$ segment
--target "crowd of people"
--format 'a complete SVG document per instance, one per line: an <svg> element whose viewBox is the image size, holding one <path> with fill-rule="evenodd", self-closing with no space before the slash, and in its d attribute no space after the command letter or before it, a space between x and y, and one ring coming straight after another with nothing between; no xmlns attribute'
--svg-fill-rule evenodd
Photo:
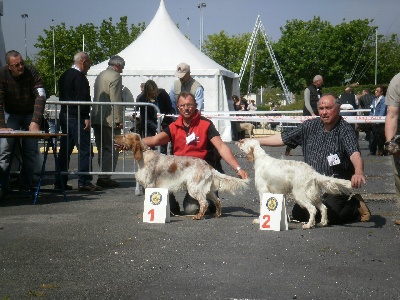
<svg viewBox="0 0 400 300"><path fill-rule="evenodd" d="M311 85L305 89L303 116L320 116L306 121L289 131L268 137L258 138L263 146L287 146L287 151L301 146L305 162L322 174L350 180L355 189L366 183L356 127L344 120L343 115L353 115L356 108L370 109L369 116L386 116L386 124L379 123L364 127L371 155L388 155L384 145L392 143L395 136L399 135L400 73L392 79L387 92L383 86L377 86L374 91L375 97L366 89L357 97L348 86L340 97L322 93L323 77L316 74ZM122 74L126 61L117 55L111 57L107 68L97 76L94 85L94 94L92 99L88 80L86 75L91 66L91 59L87 53L79 52L74 55L72 67L65 71L58 80L60 105L59 120L61 131L59 157L60 169L65 174L60 178L56 178L54 188L69 190L73 188L68 182L69 163L74 146L78 148L78 190L82 192L94 192L120 185L107 174L99 175L96 184L92 182L93 176L88 174L92 167L93 151L91 143L91 127L93 129L98 155L98 162L101 172L111 173L115 171L119 152L114 148L113 137L124 129L122 105L62 105L62 101L107 102L122 102ZM186 63L179 63L175 73L176 78L168 93L151 79L143 83L136 102L153 105L139 107L140 119L139 129L143 142L150 147L161 146L161 152L167 154L167 145L171 142L171 154L181 156L195 156L203 159L220 172L224 172L221 163L222 158L242 178L247 178L248 174L239 164L229 147L223 142L214 124L200 114L204 109L204 86L190 75L190 66ZM46 97L45 89L39 72L32 66L26 65L18 51L12 50L6 53L6 66L1 69L0 78L0 130L13 130L39 131L43 120ZM370 221L371 212L359 194L353 195L348 202L349 195L326 195L324 199L331 225L359 221ZM19 189L30 189L33 185L34 165L38 150L38 140L33 138L23 139L22 152L22 168L20 174ZM2 138L0 142L0 181L2 190L7 188L6 170L9 166L14 138ZM234 111L257 111L254 99L249 102L243 97L232 95L232 107ZM400 155L393 155L393 164L397 199L400 205ZM184 214L195 214L199 208L197 201L186 194L183 204ZM307 212L295 204L292 214L299 222L308 220ZM180 204L171 193L170 198L171 213L180 214ZM159 128L155 106L165 115Z"/></svg>

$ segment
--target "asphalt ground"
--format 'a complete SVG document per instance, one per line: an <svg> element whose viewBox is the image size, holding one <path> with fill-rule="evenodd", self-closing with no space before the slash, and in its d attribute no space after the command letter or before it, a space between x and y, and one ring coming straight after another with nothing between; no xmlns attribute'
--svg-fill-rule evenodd
<svg viewBox="0 0 400 300"><path fill-rule="evenodd" d="M122 187L94 193L78 193L76 178L71 180L74 190L67 192L68 201L64 203L62 195L43 192L35 206L29 197L8 196L0 201L0 300L29 299L400 299L400 227L392 223L400 214L396 204L390 157L368 156L367 142L360 140L367 182L359 191L365 199L372 213L370 222L321 227L303 231L300 223L290 223L287 231L262 231L252 222L259 212L259 200L252 181L248 190L238 195L221 194L224 214L219 218L209 216L197 222L186 216L171 217L171 223L151 224L142 222L144 196L135 196L135 180L129 176L113 176ZM266 149L272 156L287 159L302 160L301 148L293 150L291 157L284 157L284 147ZM235 146L230 144L242 165L254 179L254 170ZM287 206L290 213L293 202L288 196ZM235 172L225 165L226 173L235 176ZM51 178L44 184L51 188ZM182 193L177 198L182 204Z"/></svg>

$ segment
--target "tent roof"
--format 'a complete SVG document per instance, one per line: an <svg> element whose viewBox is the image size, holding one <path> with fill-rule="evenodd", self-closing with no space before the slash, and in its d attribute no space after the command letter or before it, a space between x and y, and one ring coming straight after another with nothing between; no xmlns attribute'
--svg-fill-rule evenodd
<svg viewBox="0 0 400 300"><path fill-rule="evenodd" d="M177 65L182 62L186 62L191 66L191 75L217 75L221 74L233 78L239 77L238 75L226 69L211 59L203 53L184 36L170 17L165 7L163 0L161 0L159 8L153 19L139 37L126 48L118 54L125 59L126 64L124 70L123 75L154 75L173 76ZM108 60L91 67L87 75L97 75L102 71L108 67Z"/></svg>

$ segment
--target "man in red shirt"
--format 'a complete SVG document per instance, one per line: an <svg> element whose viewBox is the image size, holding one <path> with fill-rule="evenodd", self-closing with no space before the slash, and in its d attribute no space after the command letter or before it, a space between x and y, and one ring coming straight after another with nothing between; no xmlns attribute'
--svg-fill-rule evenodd
<svg viewBox="0 0 400 300"><path fill-rule="evenodd" d="M174 155L181 156L191 156L203 159L220 172L223 172L220 162L219 156L223 158L238 174L243 179L248 177L247 172L241 168L229 147L223 142L217 130L212 122L208 119L201 116L198 110L194 95L183 91L178 97L177 108L180 115L177 120L172 123L161 132L154 136L143 138L142 140L148 147L153 147L166 144L171 141ZM193 205L184 205L184 210L185 214L195 214L198 207L197 201L187 200L187 202ZM178 203L173 195L170 195L170 200L171 212L178 215L180 210Z"/></svg>

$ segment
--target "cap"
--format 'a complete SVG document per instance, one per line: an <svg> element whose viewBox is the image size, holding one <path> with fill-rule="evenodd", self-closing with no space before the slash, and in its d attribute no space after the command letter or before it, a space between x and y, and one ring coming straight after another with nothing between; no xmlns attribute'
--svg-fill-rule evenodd
<svg viewBox="0 0 400 300"><path fill-rule="evenodd" d="M184 63L180 63L177 67L177 69L175 73L175 76L179 78L181 78L185 76L189 71L190 73L190 66L188 64Z"/></svg>

